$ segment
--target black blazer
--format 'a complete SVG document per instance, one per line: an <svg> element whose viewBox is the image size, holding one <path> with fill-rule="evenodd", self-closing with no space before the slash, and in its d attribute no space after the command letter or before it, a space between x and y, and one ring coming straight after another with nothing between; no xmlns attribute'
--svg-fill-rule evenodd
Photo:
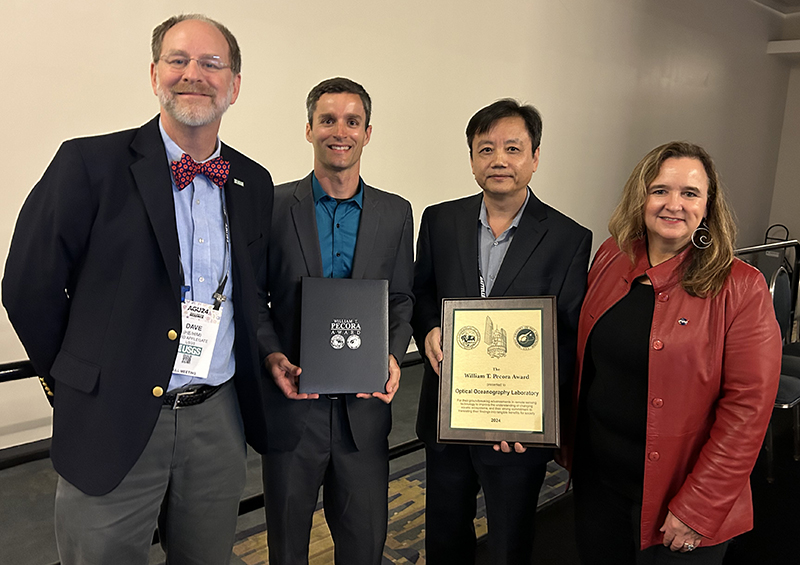
<svg viewBox="0 0 800 565"><path fill-rule="evenodd" d="M592 233L563 214L543 203L532 192L489 296L522 296L557 295L557 314L561 394L564 399L569 399L567 386L571 385L575 364L577 324L585 290ZM412 324L416 343L426 363L417 421L417 434L430 448L442 450L443 445L436 442L439 380L424 353L425 338L431 329L440 325L442 298L480 297L479 270L478 266L479 216L482 194L430 206L423 214L418 238L414 283L416 303ZM539 463L552 459L552 450L530 449L523 455L495 453L490 447L475 448L486 463Z"/></svg>
<svg viewBox="0 0 800 565"><path fill-rule="evenodd" d="M139 457L153 431L163 400L154 396L153 387L167 388L180 339L169 339L169 330L181 331L179 248L169 168L156 117L141 128L65 142L27 199L19 215L2 282L3 302L11 321L36 370L53 392L54 419L51 458L58 473L87 494L102 495L117 486ZM220 155L231 163L231 172L225 187L231 234L236 373L234 377L249 443L259 450L265 450L265 432L256 330L259 301L265 297L263 276L273 199L273 183L265 168L223 144Z"/></svg>
<svg viewBox="0 0 800 565"><path fill-rule="evenodd" d="M268 281L270 308L263 311L258 340L263 345L262 358L273 352L283 352L293 364L299 365L300 339L300 281L303 276L323 277L322 262L316 223L312 178L311 173L305 178L276 187L272 229L269 246ZM363 203L351 275L352 279L385 279L389 281L389 352L401 363L411 337L413 258L413 221L410 203L398 196L364 185ZM269 449L292 450L301 438L311 400L287 400L267 374L266 399ZM391 407L378 399L359 399L352 395L346 395L346 404L350 425L356 444L360 449L386 437L391 427Z"/></svg>

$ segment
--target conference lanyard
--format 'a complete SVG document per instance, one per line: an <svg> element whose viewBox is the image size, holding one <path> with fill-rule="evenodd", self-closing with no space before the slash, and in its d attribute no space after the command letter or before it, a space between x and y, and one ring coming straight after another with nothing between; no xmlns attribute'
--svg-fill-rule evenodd
<svg viewBox="0 0 800 565"><path fill-rule="evenodd" d="M222 302L226 301L226 297L224 294L224 288L227 282L230 270L230 231L229 220L224 199L221 194L222 202L222 208L225 237L225 246L223 259L225 267L225 272L215 292L212 294L214 310L219 310L221 306ZM186 293L190 291L191 286L186 283L186 277L182 262L181 250L180 252L180 245L178 251L180 277L183 283L181 287L181 302L185 302Z"/></svg>
<svg viewBox="0 0 800 565"><path fill-rule="evenodd" d="M213 305L186 299L186 294L191 288L186 283L185 273L179 248L179 262L182 281L181 293L182 329L176 357L173 368L173 373L199 379L208 378L217 336L222 318L222 304L226 299L224 292L230 269L230 227L225 204L223 199L222 208L225 232L225 243L224 262L226 270L213 296Z"/></svg>

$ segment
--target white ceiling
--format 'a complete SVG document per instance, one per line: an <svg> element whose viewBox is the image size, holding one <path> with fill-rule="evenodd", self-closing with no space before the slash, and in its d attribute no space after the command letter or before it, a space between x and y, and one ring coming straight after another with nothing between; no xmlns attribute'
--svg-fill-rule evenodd
<svg viewBox="0 0 800 565"><path fill-rule="evenodd" d="M784 14L791 14L800 13L800 0L753 0L756 2L780 12Z"/></svg>

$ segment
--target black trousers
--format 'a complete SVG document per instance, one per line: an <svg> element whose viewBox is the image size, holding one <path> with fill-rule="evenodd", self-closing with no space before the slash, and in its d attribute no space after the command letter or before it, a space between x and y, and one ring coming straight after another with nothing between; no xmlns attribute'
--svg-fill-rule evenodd
<svg viewBox="0 0 800 565"><path fill-rule="evenodd" d="M354 445L342 397L335 400L322 397L317 400L304 400L298 402L313 402L306 427L298 446L292 451L269 450L262 458L262 469L270 565L308 565L310 533L320 487L322 484L324 513L334 544L334 562L338 565L380 565L387 532L388 496L388 442L385 438L376 445L360 450Z"/></svg>
<svg viewBox="0 0 800 565"><path fill-rule="evenodd" d="M514 454L508 454L509 465L485 465L469 446L447 445L442 452L426 448L426 564L431 565L469 565L475 562L476 539L473 519L476 514L476 496L483 487L488 523L488 547L493 565L530 565L532 557L534 526L538 497L546 471L546 463L538 465L513 465Z"/></svg>
<svg viewBox="0 0 800 565"><path fill-rule="evenodd" d="M641 505L619 494L599 481L587 477L574 481L574 495L577 544L582 565L690 565L722 565L729 542L711 546L701 545L691 552L674 552L660 544L640 551Z"/></svg>

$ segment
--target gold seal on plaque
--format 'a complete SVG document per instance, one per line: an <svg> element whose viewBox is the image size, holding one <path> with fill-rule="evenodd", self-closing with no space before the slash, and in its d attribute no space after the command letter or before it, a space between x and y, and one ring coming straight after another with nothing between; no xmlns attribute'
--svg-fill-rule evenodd
<svg viewBox="0 0 800 565"><path fill-rule="evenodd" d="M476 348L480 342L480 332L473 326L465 326L459 330L456 341L460 347L466 350L470 350Z"/></svg>

